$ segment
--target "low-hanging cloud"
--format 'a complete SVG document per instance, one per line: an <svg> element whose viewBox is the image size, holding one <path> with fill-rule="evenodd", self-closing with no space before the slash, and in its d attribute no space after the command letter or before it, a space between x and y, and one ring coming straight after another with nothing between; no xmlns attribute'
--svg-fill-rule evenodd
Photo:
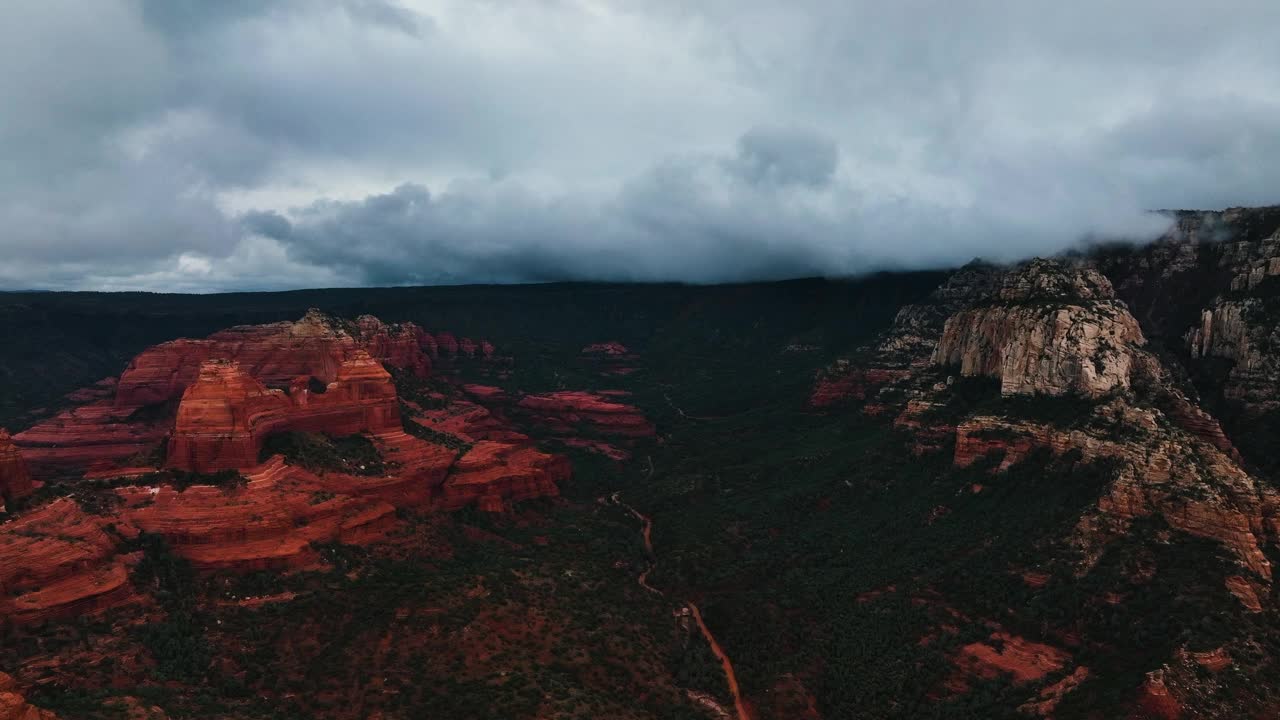
<svg viewBox="0 0 1280 720"><path fill-rule="evenodd" d="M0 286L208 291L337 285L540 281L565 279L727 281L952 265L976 256L1005 260L1060 251L1088 236L1148 238L1164 227L1151 208L1271 204L1280 192L1280 49L1267 30L1280 24L1276 4L1243 0L1216 9L1168 3L990 3L960 8L912 3L818 2L792 6L756 0L614 6L595 2L515 3L454 0L294 0L203 2L20 0L7 6L0 31L0 249Z"/></svg>

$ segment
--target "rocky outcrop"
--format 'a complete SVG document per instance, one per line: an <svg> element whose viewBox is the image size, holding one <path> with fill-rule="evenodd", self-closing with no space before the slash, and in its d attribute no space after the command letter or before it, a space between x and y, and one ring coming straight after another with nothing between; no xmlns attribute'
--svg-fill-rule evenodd
<svg viewBox="0 0 1280 720"><path fill-rule="evenodd" d="M1071 393L1094 397L1129 388L1134 348L1146 343L1136 320L1114 296L1109 281L1094 270L1069 268L1057 262L1038 260L1009 274L995 292L991 304L965 309L948 318L931 360L936 365L957 366L961 375L999 378L1003 395L1034 394L1062 395Z"/></svg>
<svg viewBox="0 0 1280 720"><path fill-rule="evenodd" d="M167 419L138 418L134 409L116 407L113 401L108 399L68 410L15 435L12 439L21 449L33 474L39 477L56 475L69 470L108 467L134 456L146 453L157 448L169 432L172 423Z"/></svg>
<svg viewBox="0 0 1280 720"><path fill-rule="evenodd" d="M103 518L87 515L73 500L61 499L0 525L0 616L16 622L27 623L92 614L128 601L134 596L128 577L126 557L117 556L117 539L106 533ZM125 522L116 526L119 531L128 532Z"/></svg>
<svg viewBox="0 0 1280 720"><path fill-rule="evenodd" d="M25 698L20 692L16 681L10 675L0 672L0 720L57 720L58 716L52 712L35 707L26 702Z"/></svg>
<svg viewBox="0 0 1280 720"><path fill-rule="evenodd" d="M306 568L319 562L316 543L365 543L383 540L399 523L397 508L454 510L471 504L500 513L521 500L554 496L571 471L567 458L539 451L502 417L457 396L431 398L431 411L406 401L413 433L404 430L395 383L377 356L411 372L426 372L426 348L436 342L415 326L387 326L367 315L350 324L310 312L302 322L227 330L206 340L167 345L140 355L116 397L77 408L25 432L21 449L0 433L0 487L6 499L26 496L34 485L23 464L23 455L47 453L46 462L88 470L69 498L32 509L0 525L0 617L23 624L94 613L135 599L128 571L138 554L124 554L130 540L144 532L162 536L173 551L200 569L264 570ZM259 461L264 439L284 431L367 436L381 458L378 476L307 470L277 456ZM212 472L238 470L240 481L218 476L219 485L173 486L183 471ZM492 355L491 344L445 337L446 352L482 357ZM626 414L617 406L595 396L578 404L606 419ZM164 398L178 388L182 395L174 410L134 403ZM158 468L159 456L146 455L168 434L165 469ZM234 356L203 359L190 377L186 366L206 352ZM159 372L161 360L175 363L171 373Z"/></svg>
<svg viewBox="0 0 1280 720"><path fill-rule="evenodd" d="M203 340L180 339L155 346L133 359L119 380L115 402L116 406L134 408L180 398L186 388L196 381L203 363L212 359L236 361L248 374L269 386L282 386L300 377L313 377L325 385L333 381L344 362L358 352L363 352L382 363L426 376L432 365L423 348L430 348L425 331L411 323L388 325L369 315L362 316L354 322L343 321L312 309L299 321L234 327L214 334Z"/></svg>
<svg viewBox="0 0 1280 720"><path fill-rule="evenodd" d="M479 441L457 461L453 471L442 487L441 506L446 509L455 509L474 503L482 510L493 512L503 512L514 502L540 497L553 497L559 494L558 483L568 479L572 469L567 458L542 452L528 445L490 441Z"/></svg>
<svg viewBox="0 0 1280 720"><path fill-rule="evenodd" d="M1081 519L1076 538L1089 557L1095 556L1107 542L1137 517L1160 516L1172 527L1197 537L1213 539L1232 551L1240 563L1257 581L1270 582L1273 570L1262 548L1280 538L1280 495L1247 474L1231 458L1212 446L1172 427L1154 410L1133 408L1118 401L1098 409L1099 427L1124 428L1123 436L1108 436L1089 428L1065 430L1042 424L985 416L970 418L957 427L954 463L962 468L994 453L1003 454L996 472L1020 462L1036 448L1047 448L1058 456L1077 450L1083 463L1103 459L1116 462L1116 477L1097 504L1097 510Z"/></svg>
<svg viewBox="0 0 1280 720"><path fill-rule="evenodd" d="M639 358L628 347L617 341L607 341L586 345L581 351L584 358L604 375L625 376L638 371L636 364Z"/></svg>
<svg viewBox="0 0 1280 720"><path fill-rule="evenodd" d="M885 386L911 382L912 378L928 368L948 318L975 303L988 299L1002 276L1001 268L975 261L954 272L922 302L904 306L897 313L891 327L880 336L876 342L860 350L858 359L840 359L817 373L809 405L816 409L831 408L865 400L872 409L872 390L878 391ZM877 404L875 412L882 410Z"/></svg>
<svg viewBox="0 0 1280 720"><path fill-rule="evenodd" d="M341 435L398 431L400 427L398 401L389 373L363 350L356 350L334 370L335 380L321 392L311 392L307 376L291 382L289 392L267 389L235 361L211 360L203 363L197 381L186 389L180 402L167 456L167 466L204 473L256 466L262 443L268 435L289 430L319 432Z"/></svg>
<svg viewBox="0 0 1280 720"><path fill-rule="evenodd" d="M366 314L355 321L341 320L312 309L299 321L235 327L215 333L204 340L180 339L154 346L135 357L120 378L101 381L88 392L73 395L89 404L64 411L14 436L34 473L40 476L113 467L132 457L153 453L173 428L173 409L188 387L197 381L202 365L209 360L233 360L250 376L267 387L291 388L289 394L300 398L295 391L302 386L325 388L339 380L340 373L350 373L351 361L366 358L425 377L431 370L430 352L436 340L413 323L388 324Z"/></svg>
<svg viewBox="0 0 1280 720"><path fill-rule="evenodd" d="M900 310L895 326L862 354L861 360L839 363L820 375L810 402L815 408L860 399L867 411L890 414L898 428L911 434L916 453L937 452L954 435L954 465L965 468L986 459L992 472L1002 472L1043 447L1059 458L1071 454L1084 463L1105 462L1112 478L1093 509L1081 517L1070 540L1083 554L1086 569L1112 540L1124 534L1136 518L1159 516L1173 529L1220 543L1238 560L1240 571L1228 588L1247 609L1256 609L1269 594L1272 569L1266 552L1280 540L1280 495L1242 468L1238 451L1214 416L1191 400L1188 391L1146 346L1144 332L1104 275L1082 264L1037 260L1004 271L976 264L958 272L925 302ZM1009 404L1010 415L962 413L970 400L956 399L949 371L960 375L998 378L1002 396L1069 395L1100 401L1075 407L1076 413L1053 422L1018 416L1020 405ZM1258 365L1246 327L1248 312L1225 311L1209 317L1190 338L1193 354L1229 357L1243 373Z"/></svg>
<svg viewBox="0 0 1280 720"><path fill-rule="evenodd" d="M3 512L7 505L30 495L34 490L34 485L21 452L14 444L7 430L0 428L0 512Z"/></svg>
<svg viewBox="0 0 1280 720"><path fill-rule="evenodd" d="M1238 300L1220 300L1212 307L1203 311L1199 325L1189 330L1186 336L1186 346L1193 360L1211 360L1226 361L1231 366L1221 387L1222 395L1236 408L1251 416L1280 409L1280 355L1275 350L1280 347L1280 330L1262 299L1250 298Z"/></svg>
<svg viewBox="0 0 1280 720"><path fill-rule="evenodd" d="M818 409L824 409L856 401L866 401L879 388L909 376L909 371L883 368L856 368L849 360L840 360L830 366L819 371L815 379L815 383L809 399L809 406Z"/></svg>
<svg viewBox="0 0 1280 720"><path fill-rule="evenodd" d="M1019 684L1038 680L1063 668L1070 659L1070 654L1055 647L1030 641L1018 636L997 631L985 642L975 642L961 647L956 660L958 668L967 675L983 678L993 678L1005 674L1011 676L1014 683Z"/></svg>
<svg viewBox="0 0 1280 720"><path fill-rule="evenodd" d="M641 411L631 405L617 401L617 396L605 396L599 393L587 391L562 391L553 393L526 395L515 404L515 410L528 418L532 422L559 433L572 434L580 429L604 435L637 438L654 436L655 429Z"/></svg>
<svg viewBox="0 0 1280 720"><path fill-rule="evenodd" d="M584 391L563 391L543 394L513 395L493 386L469 384L461 386L467 396L487 408L487 415L472 414L464 420L473 427L458 429L464 434L478 438L477 431L483 432L476 422L503 424L497 418L509 418L530 433L555 435L565 446L587 450L619 461L629 457L629 452L618 445L628 446L656 434L656 428L639 409L625 401L630 393L618 390ZM514 440L527 438L489 431L484 434L486 439ZM457 426L458 416L440 418L441 413L435 413L435 421Z"/></svg>
<svg viewBox="0 0 1280 720"><path fill-rule="evenodd" d="M190 560L198 569L230 568L240 570L286 569L306 566L317 559L311 543L333 542L360 543L380 538L395 522L395 505L362 493L363 479L346 476L321 479L300 468L288 467L278 457L249 472L247 485L234 489L197 485L182 491L166 486L136 486L117 489L123 505L118 515L137 529L163 536L176 553Z"/></svg>
<svg viewBox="0 0 1280 720"><path fill-rule="evenodd" d="M365 314L357 317L355 334L358 346L384 365L403 369L422 377L429 375L431 370L431 362L424 350L427 345L427 332L413 323L386 324L374 316Z"/></svg>

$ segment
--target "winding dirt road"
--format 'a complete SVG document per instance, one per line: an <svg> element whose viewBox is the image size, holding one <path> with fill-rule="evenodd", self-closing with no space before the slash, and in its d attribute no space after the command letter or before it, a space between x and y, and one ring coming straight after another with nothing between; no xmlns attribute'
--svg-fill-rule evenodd
<svg viewBox="0 0 1280 720"><path fill-rule="evenodd" d="M737 720L753 720L743 699L732 662L706 624L698 607L691 601L685 601L685 605L713 653L721 663L734 704ZM657 559L652 543L652 519L621 500L619 491L609 496L612 503L625 509L642 523L641 533L645 550L649 558L649 563L645 570L638 575L638 582L643 588L660 596L665 596L662 592L648 583L647 578L656 567Z"/></svg>
<svg viewBox="0 0 1280 720"><path fill-rule="evenodd" d="M751 720L745 704L742 697L731 660L721 647L705 623L698 607L691 601L686 603L696 623L712 650L721 663L729 689L734 700L735 711L739 720Z"/></svg>

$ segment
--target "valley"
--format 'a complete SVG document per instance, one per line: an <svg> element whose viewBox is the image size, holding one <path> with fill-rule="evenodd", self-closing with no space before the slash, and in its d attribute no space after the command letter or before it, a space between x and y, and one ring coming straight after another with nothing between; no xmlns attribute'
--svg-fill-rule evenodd
<svg viewBox="0 0 1280 720"><path fill-rule="evenodd" d="M1273 566L1280 558L1280 498L1268 448L1280 385L1269 364L1280 218L1266 209L1184 216L1170 235L1147 247L1108 247L1006 267L976 262L954 271L736 285L573 285L337 290L210 296L11 293L0 312L14 341L0 351L4 388L0 465L6 509L0 528L1 668L17 704L61 717L598 718L1266 718L1280 710L1280 615ZM1199 242L1209 225L1237 239Z"/></svg>

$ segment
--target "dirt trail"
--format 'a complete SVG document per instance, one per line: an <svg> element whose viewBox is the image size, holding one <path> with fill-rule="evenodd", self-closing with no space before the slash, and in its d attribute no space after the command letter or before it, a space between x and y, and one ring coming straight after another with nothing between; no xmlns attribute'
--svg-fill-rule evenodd
<svg viewBox="0 0 1280 720"><path fill-rule="evenodd" d="M708 643L712 651L720 661L725 674L727 683L733 699L738 720L751 720L745 704L742 697L731 660L721 647L705 623L698 607L691 600L687 604L697 625Z"/></svg>
<svg viewBox="0 0 1280 720"><path fill-rule="evenodd" d="M698 628L722 666L730 692L733 698L737 720L752 720L742 696L733 666L730 658L720 645L706 624L698 607L691 601L686 601L685 605L694 619ZM657 560L652 543L652 519L621 500L619 491L609 496L612 503L625 509L642 522L642 533L643 544L650 561L647 567L638 577L638 583L647 590L661 596L662 592L648 583L647 579L650 573L656 568Z"/></svg>

